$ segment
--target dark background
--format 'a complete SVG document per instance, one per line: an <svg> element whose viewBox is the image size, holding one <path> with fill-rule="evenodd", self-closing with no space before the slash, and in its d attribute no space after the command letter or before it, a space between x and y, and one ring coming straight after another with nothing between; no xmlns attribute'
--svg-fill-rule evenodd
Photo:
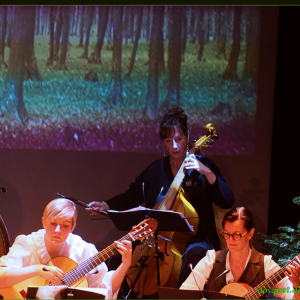
<svg viewBox="0 0 300 300"><path fill-rule="evenodd" d="M300 195L300 180L299 171L300 167L299 150L299 103L300 99L299 80L299 71L300 67L299 52L300 18L300 7L280 7L279 12L279 19L278 38L275 89L273 129L270 186L269 217L269 234L278 232L278 227L289 225L295 228L300 219L300 207L292 203L292 199Z"/></svg>

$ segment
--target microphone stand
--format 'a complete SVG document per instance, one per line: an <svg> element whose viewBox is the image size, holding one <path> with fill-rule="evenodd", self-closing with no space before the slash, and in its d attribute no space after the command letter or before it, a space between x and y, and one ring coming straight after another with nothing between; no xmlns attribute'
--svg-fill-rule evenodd
<svg viewBox="0 0 300 300"><path fill-rule="evenodd" d="M150 256L149 255L145 256L144 255L138 260L139 268L140 268L138 273L135 279L130 286L130 289L128 293L124 299L128 299L129 296L133 290L142 272L148 265L146 263Z"/></svg>

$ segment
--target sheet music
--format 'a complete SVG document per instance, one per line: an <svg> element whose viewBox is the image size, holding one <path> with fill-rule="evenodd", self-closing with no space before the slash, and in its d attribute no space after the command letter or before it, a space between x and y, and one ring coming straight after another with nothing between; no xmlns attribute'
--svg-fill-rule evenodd
<svg viewBox="0 0 300 300"><path fill-rule="evenodd" d="M112 210L108 210L108 212L119 213L124 213L138 211L150 211L148 212L154 211L158 211L156 210L155 210L143 207L144 206L139 206L128 210L120 211ZM163 212L170 213L174 213L179 215L186 223L192 232L193 230L193 226L189 224L188 220L185 217L181 212L176 212L172 210L159 210L159 212L165 213Z"/></svg>

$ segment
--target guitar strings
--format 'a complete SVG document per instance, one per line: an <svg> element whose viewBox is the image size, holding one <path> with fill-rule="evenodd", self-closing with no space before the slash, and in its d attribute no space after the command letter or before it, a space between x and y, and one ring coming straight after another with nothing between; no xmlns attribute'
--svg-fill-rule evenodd
<svg viewBox="0 0 300 300"><path fill-rule="evenodd" d="M258 294L257 291L260 288L264 285L268 286L266 287L268 288L272 288L270 287L273 286L281 280L286 276L284 273L286 271L286 267L294 262L298 256L294 257L289 263L287 263L276 272L269 277L265 280L259 284L253 289L244 295L246 297L250 299L257 299L262 296L262 293ZM267 285L270 283L273 285L269 286ZM254 298L249 297L251 296L254 296ZM275 280L275 283L273 283L273 280ZM258 296L258 298L255 298L255 296ZM278 281L278 277L280 278Z"/></svg>
<svg viewBox="0 0 300 300"><path fill-rule="evenodd" d="M78 266L65 274L63 280L67 285L69 285L74 282L74 277L77 278L75 281L103 262L104 261L113 255L117 253L117 248L114 243L109 246L103 250L92 257L88 259ZM130 238L130 234L125 235L127 236L122 237L119 241L122 241ZM113 254L111 255L109 257L109 254ZM94 264L95 262L96 266Z"/></svg>
<svg viewBox="0 0 300 300"><path fill-rule="evenodd" d="M85 261L80 265L71 270L65 274L62 280L62 282L68 285L72 284L72 283L80 278L91 270L96 267L104 261L111 257L113 255L117 253L118 253L116 245L114 243L104 249L100 252ZM133 240L134 242L134 239L131 234L132 233L129 233L125 236L118 240L120 241L127 240ZM152 230L149 231L152 232ZM143 232L146 233L146 231ZM137 235L138 236L141 234Z"/></svg>

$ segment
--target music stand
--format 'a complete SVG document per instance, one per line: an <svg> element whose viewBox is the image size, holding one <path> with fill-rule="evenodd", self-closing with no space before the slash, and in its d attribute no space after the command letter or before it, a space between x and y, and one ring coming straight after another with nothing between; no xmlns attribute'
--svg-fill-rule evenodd
<svg viewBox="0 0 300 300"><path fill-rule="evenodd" d="M148 209L143 207L139 207L131 210L124 211L120 211L108 210L107 212L110 218L113 222L117 229L122 230L130 231L134 225L136 225L145 219L150 218L156 219L158 222L158 228L155 234L155 246L156 250L155 254L157 275L157 286L160 286L159 260L162 260L163 253L159 251L158 246L158 231L167 231L190 232L194 231L192 227L184 216L180 213L172 211L164 211L160 210ZM134 285L137 281L138 277L141 273L140 271L134 281ZM127 296L130 294L134 287L132 286Z"/></svg>
<svg viewBox="0 0 300 300"><path fill-rule="evenodd" d="M160 299L204 299L202 298L211 299L245 299L245 298L227 294L225 294L217 292L204 290L203 291L197 290L184 290L173 288L162 287L158 287L159 300Z"/></svg>
<svg viewBox="0 0 300 300"><path fill-rule="evenodd" d="M64 286L45 286L41 287L35 286L28 286L27 295L26 299L103 299L106 297L105 296L97 292L94 291L98 289L89 288L91 289L87 291L87 287L83 289L78 287L76 288ZM44 297L40 298L42 296L37 297L38 292L40 295L44 295Z"/></svg>
<svg viewBox="0 0 300 300"><path fill-rule="evenodd" d="M139 207L132 210L122 211L108 210L107 212L110 218L113 222L117 229L125 231L131 231L132 227L136 225L145 219L150 218L156 219L158 222L158 227L157 231L171 231L190 232L194 231L192 227L184 216L180 213L172 211L166 211L150 209L147 209L143 207Z"/></svg>

